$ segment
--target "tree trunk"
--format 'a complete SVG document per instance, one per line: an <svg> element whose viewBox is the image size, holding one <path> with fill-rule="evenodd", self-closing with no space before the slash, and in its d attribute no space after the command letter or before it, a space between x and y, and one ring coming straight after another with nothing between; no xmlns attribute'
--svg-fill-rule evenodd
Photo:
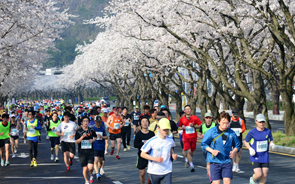
<svg viewBox="0 0 295 184"><path fill-rule="evenodd" d="M176 109L175 122L178 122L180 118L179 114L182 110L182 100L181 95L175 95L174 97L176 101Z"/></svg>
<svg viewBox="0 0 295 184"><path fill-rule="evenodd" d="M273 97L274 102L273 107L273 115L278 115L280 114L279 109L279 91L276 85L274 85L273 94L274 92Z"/></svg>

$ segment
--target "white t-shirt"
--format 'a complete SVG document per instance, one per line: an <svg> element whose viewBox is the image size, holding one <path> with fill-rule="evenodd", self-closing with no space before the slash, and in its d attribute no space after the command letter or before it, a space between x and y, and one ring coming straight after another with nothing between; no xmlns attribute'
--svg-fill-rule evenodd
<svg viewBox="0 0 295 184"><path fill-rule="evenodd" d="M175 147L175 143L173 139L167 137L164 139L161 138L157 135L147 141L142 147L141 150L142 152L146 152L150 155L154 157L160 157L164 158L162 163L151 161L149 160L147 173L151 174L160 175L164 175L169 173L172 172L172 162L170 158L171 158L171 147Z"/></svg>
<svg viewBox="0 0 295 184"><path fill-rule="evenodd" d="M69 121L68 123L63 122L59 124L59 125L57 129L57 131L61 133L64 132L64 135L62 137L62 141L65 142L75 143L75 135L72 140L69 136L75 134L76 129L77 131L77 126L73 121Z"/></svg>

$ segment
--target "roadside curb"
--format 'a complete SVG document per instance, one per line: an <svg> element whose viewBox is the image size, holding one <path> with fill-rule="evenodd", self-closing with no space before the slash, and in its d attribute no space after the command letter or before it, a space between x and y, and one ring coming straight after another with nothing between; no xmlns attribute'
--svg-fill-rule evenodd
<svg viewBox="0 0 295 184"><path fill-rule="evenodd" d="M292 155L295 155L295 148L291 147L282 146L278 145L277 146L276 144L275 149L270 149L270 151L279 152L280 153L284 153Z"/></svg>

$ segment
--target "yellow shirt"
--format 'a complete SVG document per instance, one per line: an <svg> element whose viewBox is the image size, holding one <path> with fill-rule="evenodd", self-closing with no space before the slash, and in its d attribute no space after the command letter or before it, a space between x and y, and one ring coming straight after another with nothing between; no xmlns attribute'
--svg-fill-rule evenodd
<svg viewBox="0 0 295 184"><path fill-rule="evenodd" d="M156 125L157 125L157 120L152 118L149 119L150 123L148 130L149 128L149 130L154 132L156 136L158 132Z"/></svg>

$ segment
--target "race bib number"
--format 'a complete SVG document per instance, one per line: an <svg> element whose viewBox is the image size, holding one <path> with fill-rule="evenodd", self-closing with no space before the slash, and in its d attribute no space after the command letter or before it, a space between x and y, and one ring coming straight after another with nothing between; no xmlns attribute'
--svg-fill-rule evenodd
<svg viewBox="0 0 295 184"><path fill-rule="evenodd" d="M186 134L194 134L195 132L195 128L194 127L186 126L185 129Z"/></svg>
<svg viewBox="0 0 295 184"><path fill-rule="evenodd" d="M11 135L14 136L18 134L18 130L16 128L12 128L14 129L11 129Z"/></svg>
<svg viewBox="0 0 295 184"><path fill-rule="evenodd" d="M28 131L30 134L35 134L35 132L36 132L34 128L29 128Z"/></svg>
<svg viewBox="0 0 295 184"><path fill-rule="evenodd" d="M103 132L96 132L97 136L97 140L101 140L103 139L98 136L99 135L103 136Z"/></svg>
<svg viewBox="0 0 295 184"><path fill-rule="evenodd" d="M70 139L71 134L72 136L71 132L65 132L64 135L65 138L69 138Z"/></svg>
<svg viewBox="0 0 295 184"><path fill-rule="evenodd" d="M54 133L58 132L57 131L57 128L56 128L51 131Z"/></svg>
<svg viewBox="0 0 295 184"><path fill-rule="evenodd" d="M268 148L268 141L266 140L264 141L257 141L257 150L256 148L257 152L266 152Z"/></svg>
<svg viewBox="0 0 295 184"><path fill-rule="evenodd" d="M81 143L81 149L92 149L92 145L89 140L82 140Z"/></svg>
<svg viewBox="0 0 295 184"><path fill-rule="evenodd" d="M124 126L129 126L129 121L128 120L126 121L125 122Z"/></svg>
<svg viewBox="0 0 295 184"><path fill-rule="evenodd" d="M231 128L239 138L241 131L242 133L242 129L240 128Z"/></svg>
<svg viewBox="0 0 295 184"><path fill-rule="evenodd" d="M120 123L114 123L114 127L115 129L119 129L120 127Z"/></svg>
<svg viewBox="0 0 295 184"><path fill-rule="evenodd" d="M135 113L134 115L134 119L135 121L139 120L139 118Z"/></svg>

